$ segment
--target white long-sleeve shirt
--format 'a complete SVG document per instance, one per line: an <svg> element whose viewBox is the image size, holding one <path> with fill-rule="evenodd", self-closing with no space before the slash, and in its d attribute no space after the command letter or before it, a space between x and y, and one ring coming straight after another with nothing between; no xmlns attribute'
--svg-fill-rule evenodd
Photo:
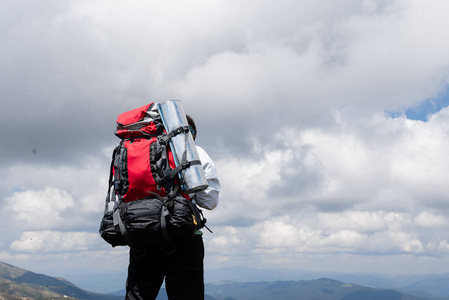
<svg viewBox="0 0 449 300"><path fill-rule="evenodd" d="M204 190L195 193L194 200L196 204L205 209L212 210L218 205L220 188L221 188L219 180L217 176L216 167L214 163L205 150L198 146L196 146L199 157L209 186Z"/></svg>

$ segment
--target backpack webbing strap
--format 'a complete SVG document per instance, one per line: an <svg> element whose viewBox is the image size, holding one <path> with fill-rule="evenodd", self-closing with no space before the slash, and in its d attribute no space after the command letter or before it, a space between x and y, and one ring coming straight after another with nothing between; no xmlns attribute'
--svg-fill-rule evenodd
<svg viewBox="0 0 449 300"><path fill-rule="evenodd" d="M173 169L166 170L164 173L164 178L168 178L168 179L172 178L178 173L183 170L184 170L193 165L200 165L202 164L200 160L187 161L187 134L185 137L185 149L182 156L182 160L180 164L176 167Z"/></svg>
<svg viewBox="0 0 449 300"><path fill-rule="evenodd" d="M169 133L165 134L160 137L161 143L162 143L166 144L168 141L169 140L175 136L182 133L186 133L190 131L189 126L182 126L173 130Z"/></svg>
<svg viewBox="0 0 449 300"><path fill-rule="evenodd" d="M171 239L170 235L168 233L166 218L169 214L169 212L166 206L164 204L161 209L161 214L160 219L161 229L163 237L166 241L170 241Z"/></svg>
<svg viewBox="0 0 449 300"><path fill-rule="evenodd" d="M114 226L116 226L118 225L119 230L127 244L131 247L132 243L129 236L123 221L120 216L120 210L118 209L116 209L113 214L113 222Z"/></svg>
<svg viewBox="0 0 449 300"><path fill-rule="evenodd" d="M104 214L106 214L108 210L108 205L111 200L111 187L113 187L113 169L116 155L119 149L119 147L115 147L113 151L112 158L110 166L110 171L108 183L108 189L106 198L105 203L105 209ZM113 190L112 194L116 193L115 192L115 186Z"/></svg>
<svg viewBox="0 0 449 300"><path fill-rule="evenodd" d="M166 217L169 216L169 211L168 206L173 205L173 201L172 197L163 197L158 194L153 192L148 192L154 195L158 200L162 202L161 212L160 215L160 223L162 235L165 240L168 241L172 240L168 232L167 223ZM177 188L176 186L174 191L171 192L177 193Z"/></svg>
<svg viewBox="0 0 449 300"><path fill-rule="evenodd" d="M173 130L169 133L163 135L158 138L159 143L163 149L162 154L162 160L166 166L162 172L161 179L161 184L163 185L168 183L172 179L180 172L188 168L193 165L200 165L202 164L200 160L187 161L187 150L188 136L189 135L185 134L185 149L182 155L182 161L175 168L171 169L168 163L168 160L166 152L166 146L169 140L173 137L179 134L184 133L188 133L190 130L190 126L182 126ZM170 186L165 190L170 190L171 188Z"/></svg>
<svg viewBox="0 0 449 300"><path fill-rule="evenodd" d="M160 171L159 175L160 179L158 184L164 188L167 194L170 194L170 190L171 192L174 188L175 184L174 176L175 174L167 176L167 173L170 173L171 170L167 151L167 145L159 141L158 143L158 147L161 147L161 154Z"/></svg>
<svg viewBox="0 0 449 300"><path fill-rule="evenodd" d="M128 192L123 190L129 188L124 186L124 182L121 177L121 174L119 174L119 169L123 168L121 160L122 157L126 157L126 153L127 153L126 147L124 147L124 144L125 140L122 140L117 148L117 152L114 158L114 166L115 170L114 179L114 186L116 191L120 191L120 197L127 193L125 192ZM112 170L111 173L112 175Z"/></svg>
<svg viewBox="0 0 449 300"><path fill-rule="evenodd" d="M195 225L195 229L199 229L206 228L209 232L213 233L211 229L206 226L207 219L204 216L202 210L198 208L196 204L191 201L187 201L188 205L189 204L191 211L198 223L198 224Z"/></svg>
<svg viewBox="0 0 449 300"><path fill-rule="evenodd" d="M201 161L200 160L196 160L187 162L184 161L184 156L183 159L184 162L179 165L173 169L169 170L167 170L164 174L164 178L168 179L173 178L176 174L185 169L186 169L192 165L201 165Z"/></svg>

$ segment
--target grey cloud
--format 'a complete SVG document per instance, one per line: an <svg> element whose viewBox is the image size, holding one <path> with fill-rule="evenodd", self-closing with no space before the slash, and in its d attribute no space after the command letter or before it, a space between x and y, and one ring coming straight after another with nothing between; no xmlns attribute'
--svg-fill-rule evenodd
<svg viewBox="0 0 449 300"><path fill-rule="evenodd" d="M218 11L212 10L212 14L216 14L216 33L207 29L202 36L193 30L200 28L191 25L183 35L177 33L172 26L165 29L171 41L160 35L157 27L143 21L137 21L136 25L143 25L140 35L129 35L126 30L133 29L115 22L128 21L115 11L116 5L111 5L111 15L104 24L97 22L94 15L72 14L77 4L63 5L50 0L44 6L9 4L10 8L19 16L18 20L7 18L3 21L7 24L2 48L7 54L0 62L2 66L0 95L6 115L2 120L0 126L10 129L2 139L13 142L3 149L13 161L20 160L32 161L37 158L50 163L67 161L86 155L88 150L93 152L110 143L115 118L118 113L154 101L164 100L174 97L183 99L183 89L176 95L172 94L171 82L183 79L192 69L207 65L209 59L221 53L232 53L249 59L256 53L259 42L265 48L276 43L299 51L298 56L303 55L310 43L309 33L296 34L319 20L325 20L325 28L331 28L333 23L364 11L357 1L345 1L328 10L322 10L321 3L309 4L289 2L280 7L269 5L256 8L238 5L235 15L229 14L220 15ZM321 124L329 118L329 112L309 105L311 99L291 92L281 91L273 93L273 89L283 88L275 82L268 86L269 92L261 85L261 92L247 96L252 98L233 99L237 104L251 101L252 105L243 107L222 105L219 111L209 110L203 106L214 106L216 101L227 103L228 99L214 95L201 95L192 101L202 105L193 107L199 114L199 119L205 119L204 142L215 153L239 155L251 155L251 139L260 139L262 143L268 143L276 130L294 122L300 126ZM332 49L335 41L326 36L325 48ZM265 23L266 19L275 20L280 14L284 14L280 23ZM293 70L284 70L286 76L298 74ZM233 20L233 25L229 26L227 20ZM387 1L379 7L387 6ZM236 86L237 91L243 87ZM278 105L279 98L283 99Z"/></svg>
<svg viewBox="0 0 449 300"><path fill-rule="evenodd" d="M280 179L277 181L272 183L268 193L272 197L278 198L289 197L304 198L316 191L320 190L325 183L324 175L320 170L309 165L306 162L308 154L308 150L314 146L308 145L303 145L288 158L286 158L286 162L280 168Z"/></svg>
<svg viewBox="0 0 449 300"><path fill-rule="evenodd" d="M79 207L69 221L58 224L64 231L79 230L94 232L102 211L85 210L90 201L102 205L109 166L109 153L118 142L113 132L117 114L152 102L175 98L183 101L185 110L196 119L198 126L198 144L204 147L217 163L223 180L223 198L216 212L206 213L212 227L219 227L214 238L219 254L223 242L241 243L243 253L250 253L258 244L258 229L267 221L266 236L272 236L272 219L279 219L283 229L307 233L303 226L310 226L319 237L322 227L312 221L319 212L339 213L355 210L372 212L415 213L427 208L441 209L441 215L446 216L444 173L446 145L442 143L419 143L414 152L402 153L403 148L412 147L430 133L444 133L433 136L434 141L446 140L443 111L439 122L430 120L425 129L402 120L383 119L383 110L407 107L440 91L447 78L447 41L439 38L446 27L446 19L432 13L431 6L443 11L446 7L433 4L419 10L412 2L394 1L292 1L233 1L203 2L201 7L184 3L145 1L122 4L108 1L82 2L41 1L37 4L33 2L0 1L6 9L0 11L0 98L2 102L0 148L3 160L0 169L8 178L1 183L2 203L16 191L39 191L47 187L69 192ZM437 244L446 238L440 229L426 239L429 229L416 226L404 228L408 221L400 220L406 242L416 233L423 242ZM276 174L260 172L259 166L271 166L267 153L284 152L297 150L296 156L286 157ZM429 162L418 155L427 151L438 158L432 168L425 168ZM355 227L350 229L348 241L357 241L364 233ZM20 232L7 230L3 235L7 241L20 240ZM345 244L341 249L350 253L366 249ZM285 252L300 251L279 240ZM352 145L337 140L348 136L357 142ZM312 165L304 160L311 153L318 156ZM329 178L339 184L327 191ZM319 240L315 249L330 250ZM283 142L279 134L294 131ZM7 225L15 219L9 216L1 221ZM1 246L6 252L10 244L3 241ZM398 246L385 246L398 254ZM62 211L58 217L67 218L68 211ZM258 259L275 257L261 253ZM333 140L332 149L326 148L329 140ZM239 253L241 260L249 258Z"/></svg>

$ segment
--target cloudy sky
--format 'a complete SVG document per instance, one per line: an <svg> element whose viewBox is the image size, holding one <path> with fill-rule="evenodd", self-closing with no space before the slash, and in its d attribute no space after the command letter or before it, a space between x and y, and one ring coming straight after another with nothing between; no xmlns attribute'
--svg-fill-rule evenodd
<svg viewBox="0 0 449 300"><path fill-rule="evenodd" d="M112 248L99 237L98 229L103 210L110 156L118 140L113 134L117 114L151 103L180 98L186 111L196 119L198 130L197 144L205 148L216 163L222 186L221 201L216 210L205 213L213 233L205 233L206 269L234 266L265 268L294 268L307 270L392 273L449 273L449 155L449 41L448 1L377 0L340 0L334 1L276 0L106 1L26 1L0 0L0 128L1 173L0 188L0 260L30 270L75 281L99 274L123 274L127 266L127 247Z"/></svg>

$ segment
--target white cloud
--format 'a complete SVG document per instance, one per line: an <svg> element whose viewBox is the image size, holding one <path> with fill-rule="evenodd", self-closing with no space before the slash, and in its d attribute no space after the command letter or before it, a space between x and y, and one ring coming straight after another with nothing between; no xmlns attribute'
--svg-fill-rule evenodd
<svg viewBox="0 0 449 300"><path fill-rule="evenodd" d="M336 126L331 129L285 130L277 137L278 147L254 145L256 157L217 160L223 186L234 187L223 191L223 196L217 211L207 212L213 230L215 224L233 225L215 230L214 236L208 244L208 248L217 261L232 257L234 263L245 263L243 258L237 258L239 253L251 253L256 258L272 265L287 265L298 255L332 255L346 253L352 255L422 255L431 257L445 254L444 227L447 217L445 171L449 166L444 150L448 139L446 109L434 115L428 122L413 121L403 118L393 119L378 114L362 122L342 112L336 118ZM218 247L218 241L231 245L233 241L240 241L231 247ZM440 214L426 212L441 208Z"/></svg>
<svg viewBox="0 0 449 300"><path fill-rule="evenodd" d="M85 157L83 164L76 167L64 164L55 166L50 165L46 166L29 164L18 164L5 170L7 176L0 187L8 191L5 205L1 211L4 215L24 222L19 222L20 226L29 230L58 228L62 226L92 226L92 221L89 217L95 215L99 218L98 213L102 211L106 194L110 159L110 153L105 156L101 155L95 160ZM101 221L97 220L95 226Z"/></svg>
<svg viewBox="0 0 449 300"><path fill-rule="evenodd" d="M447 220L445 216L440 215L431 213L432 212L425 211L423 212L422 212L415 218L414 222L418 225L422 227L429 228L434 228L443 227L447 225Z"/></svg>
<svg viewBox="0 0 449 300"><path fill-rule="evenodd" d="M210 242L210 246L223 250L223 254L227 253L228 252L235 252L235 248L243 244L244 242L238 238L236 228L230 227L226 227L226 231L227 229L229 233L228 235L222 235L215 237L212 238Z"/></svg>
<svg viewBox="0 0 449 300"><path fill-rule="evenodd" d="M438 247L438 250L446 252L449 252L449 244L447 240L445 240L441 242Z"/></svg>
<svg viewBox="0 0 449 300"><path fill-rule="evenodd" d="M365 211L348 211L340 213L320 213L316 216L318 221L322 227L328 230L334 229L337 230L351 230L359 232L374 232L386 230L388 229L391 217L389 217L395 213L390 213L382 211L375 211L371 212Z"/></svg>
<svg viewBox="0 0 449 300"><path fill-rule="evenodd" d="M297 213L312 206L324 211L333 210L341 213L340 219L346 218L344 211L355 208L366 213L364 217L373 218L375 213L382 211L386 214L404 211L410 212L417 207L447 207L445 199L448 191L445 174L449 164L445 151L448 146L449 132L445 130L447 119L437 117L446 115L445 109L428 122L412 121L403 118L393 119L386 117L376 116L362 123L352 121L344 115L339 117L338 125L332 129L286 130L279 134L277 147L268 146L257 151L258 155L254 158L217 160L223 186L233 189L223 189L224 199L221 212L228 214L245 214L246 218L256 217L260 220L270 215ZM246 207L251 207L251 215L246 213Z"/></svg>
<svg viewBox="0 0 449 300"><path fill-rule="evenodd" d="M16 219L18 224L24 224L20 227L25 227L39 229L56 227L60 224L65 222L64 215L68 215L75 204L73 199L68 192L52 188L46 188L45 190L37 191L26 191L14 193L11 197L6 200L6 213L11 214Z"/></svg>
<svg viewBox="0 0 449 300"><path fill-rule="evenodd" d="M91 250L97 246L102 242L98 234L87 232L66 232L52 231L46 230L48 231L27 231L23 232L20 239L13 242L10 247L14 252L35 253L64 253L77 252Z"/></svg>
<svg viewBox="0 0 449 300"><path fill-rule="evenodd" d="M396 255L409 253L418 254L426 252L423 243L417 235L409 230L409 218L396 216L382 212L375 213L353 212L351 214L347 213L349 220L345 221L343 216L328 214L321 214L320 218L316 219L312 217L304 218L280 217L257 223L252 226L239 228L231 227L219 228L214 235L219 234L208 241L207 246L212 255L228 255L242 253L251 253L266 258L270 256L287 257L294 254L296 255L313 254L330 255L340 253L362 253L366 255L383 254L392 254ZM381 227L370 223L373 221L380 221ZM434 250L428 249L430 254L434 254ZM368 230L364 223L370 225ZM341 218L339 224L336 218ZM356 227L359 222L361 228ZM368 221L363 217L368 216Z"/></svg>

